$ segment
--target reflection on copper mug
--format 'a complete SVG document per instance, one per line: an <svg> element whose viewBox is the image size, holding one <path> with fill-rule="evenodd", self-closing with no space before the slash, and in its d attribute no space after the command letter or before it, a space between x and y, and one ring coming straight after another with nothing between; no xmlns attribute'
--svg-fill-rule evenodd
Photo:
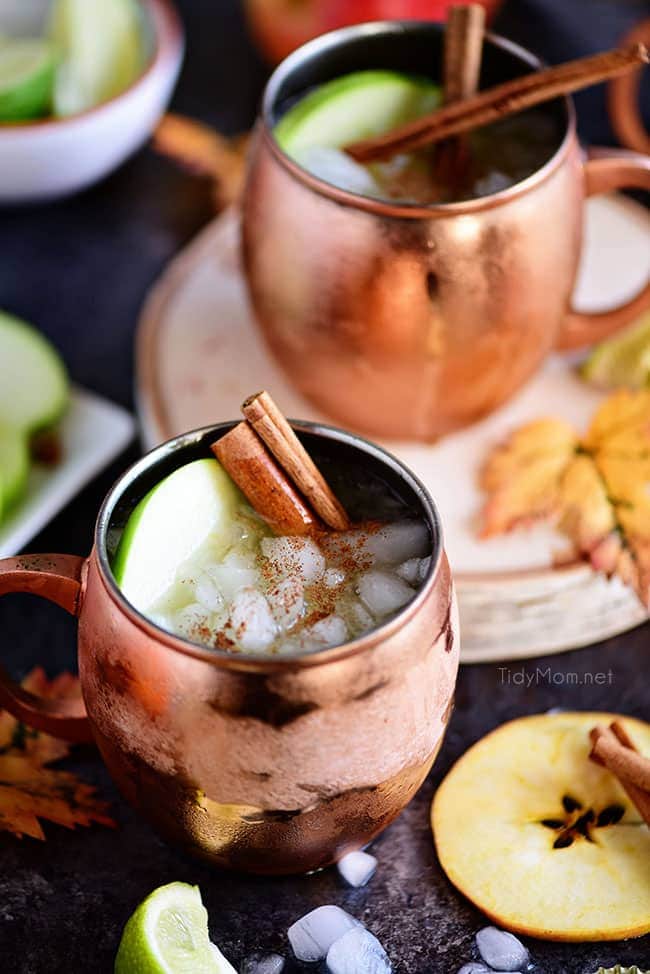
<svg viewBox="0 0 650 974"><path fill-rule="evenodd" d="M279 149L272 131L285 103L311 87L353 70L382 67L427 75L440 60L441 26L433 24L391 22L343 29L309 43L289 57L274 73L267 88L253 147L244 207L244 253L249 287L256 314L272 350L299 391L339 422L373 434L429 440L479 419L512 396L534 372L552 348L574 348L600 339L626 323L650 303L650 283L626 305L600 314L582 315L570 309L579 258L585 197L623 187L650 188L650 158L614 150L586 160L577 139L573 103L559 98L547 106L558 127L557 146L546 164L528 178L501 192L464 202L434 205L382 202L335 188L305 171ZM525 73L540 64L530 52L488 33L484 53L484 86Z"/></svg>
<svg viewBox="0 0 650 974"><path fill-rule="evenodd" d="M179 465L209 454L209 444L232 427L226 424L177 437L140 460L119 480L106 498L98 519L93 550L88 559L61 555L27 555L0 561L0 594L30 591L56 603L79 617L78 662L84 703L37 699L0 672L0 704L28 725L71 740L95 740L111 774L126 799L165 836L221 866L261 873L303 872L322 867L370 841L394 819L418 790L438 753L451 711L459 654L456 606L437 510L423 486L394 457L348 433L309 424L295 424L300 436L321 467L352 462L390 486L428 525L432 540L432 567L418 595L390 621L353 642L303 657L239 656L199 646L160 629L130 606L117 587L110 568L110 547L133 506L156 483Z"/></svg>

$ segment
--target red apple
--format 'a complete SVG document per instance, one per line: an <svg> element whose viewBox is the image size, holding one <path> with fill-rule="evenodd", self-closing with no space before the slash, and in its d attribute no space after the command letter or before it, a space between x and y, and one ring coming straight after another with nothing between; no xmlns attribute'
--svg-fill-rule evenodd
<svg viewBox="0 0 650 974"><path fill-rule="evenodd" d="M310 39L326 31L351 24L384 19L412 19L445 21L449 7L458 0L246 0L246 5L253 33L261 49L271 62L277 63L298 46ZM503 0L479 0L486 9L488 19L492 18Z"/></svg>

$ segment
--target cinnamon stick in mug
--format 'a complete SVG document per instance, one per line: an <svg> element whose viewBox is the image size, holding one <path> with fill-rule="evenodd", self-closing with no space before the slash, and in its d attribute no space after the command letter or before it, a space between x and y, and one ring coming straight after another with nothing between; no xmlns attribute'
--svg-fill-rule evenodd
<svg viewBox="0 0 650 974"><path fill-rule="evenodd" d="M314 510L327 525L336 530L346 530L351 526L347 514L298 438L287 420L267 391L262 391L248 398L242 405L242 412L251 425L292 481L310 503Z"/></svg>
<svg viewBox="0 0 650 974"><path fill-rule="evenodd" d="M359 163L390 158L398 153L407 153L416 149L471 130L514 114L556 97L568 94L632 70L649 61L648 48L639 43L623 49L616 49L530 73L495 86L462 101L455 102L380 136L354 143L345 147L345 151Z"/></svg>
<svg viewBox="0 0 650 974"><path fill-rule="evenodd" d="M270 526L276 533L284 535L302 535L311 533L320 527L318 519L296 490L257 434L249 423L241 422L210 446L212 451L254 509Z"/></svg>

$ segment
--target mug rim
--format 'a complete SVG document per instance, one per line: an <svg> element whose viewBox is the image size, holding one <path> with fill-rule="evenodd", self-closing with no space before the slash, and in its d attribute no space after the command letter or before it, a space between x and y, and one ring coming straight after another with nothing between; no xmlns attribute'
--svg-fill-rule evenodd
<svg viewBox="0 0 650 974"><path fill-rule="evenodd" d="M264 89L260 114L261 137L274 156L291 176L313 191L340 204L379 215L392 217L425 218L473 213L501 205L526 193L550 177L562 164L576 135L576 116L574 102L569 96L562 96L566 112L566 124L564 134L558 147L542 166L525 178L500 191L467 200L424 204L415 202L389 201L361 195L334 185L310 173L283 151L273 134L272 116L280 86L295 69L314 56L360 36L374 36L383 34L413 33L424 28L436 28L440 31L443 25L435 21L411 20L381 20L348 26L331 31L307 42L287 56L273 72ZM485 40L502 50L508 52L534 69L542 67L545 62L530 50L493 31L485 31Z"/></svg>
<svg viewBox="0 0 650 974"><path fill-rule="evenodd" d="M429 572L413 599L389 620L356 639L316 652L293 656L274 656L259 654L233 654L179 637L158 626L129 602L120 589L112 573L107 546L108 529L116 506L126 490L156 463L184 447L198 444L211 435L229 431L237 421L229 421L198 428L165 441L134 462L118 479L104 498L95 524L93 556L98 566L100 578L108 595L124 615L151 638L170 649L218 667L248 672L273 673L299 670L345 659L365 652L389 638L413 617L430 594L437 581L444 554L443 528L436 504L428 490L419 478L394 455L357 434L326 424L291 419L291 425L299 432L304 432L352 446L390 467L415 493L420 503L432 535L433 546Z"/></svg>

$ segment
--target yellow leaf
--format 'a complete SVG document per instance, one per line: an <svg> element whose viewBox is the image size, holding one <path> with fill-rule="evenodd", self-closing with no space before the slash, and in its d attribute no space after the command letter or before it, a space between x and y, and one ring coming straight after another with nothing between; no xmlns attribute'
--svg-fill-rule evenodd
<svg viewBox="0 0 650 974"><path fill-rule="evenodd" d="M567 423L552 419L544 419L529 424L516 431L506 443L497 447L489 457L481 473L481 486L489 494L483 513L483 536L490 536L550 515L557 509L558 494L562 476L570 460L574 457L577 445L577 434Z"/></svg>
<svg viewBox="0 0 650 974"><path fill-rule="evenodd" d="M487 495L483 511L483 536L504 532L539 518L553 519L573 543L578 553L591 561L594 568L607 574L616 574L636 591L644 605L650 608L650 389L633 392L623 389L610 396L596 411L587 433L582 439L563 421L547 419L531 423L514 432L506 443L498 446L488 458L481 476L481 484Z"/></svg>

